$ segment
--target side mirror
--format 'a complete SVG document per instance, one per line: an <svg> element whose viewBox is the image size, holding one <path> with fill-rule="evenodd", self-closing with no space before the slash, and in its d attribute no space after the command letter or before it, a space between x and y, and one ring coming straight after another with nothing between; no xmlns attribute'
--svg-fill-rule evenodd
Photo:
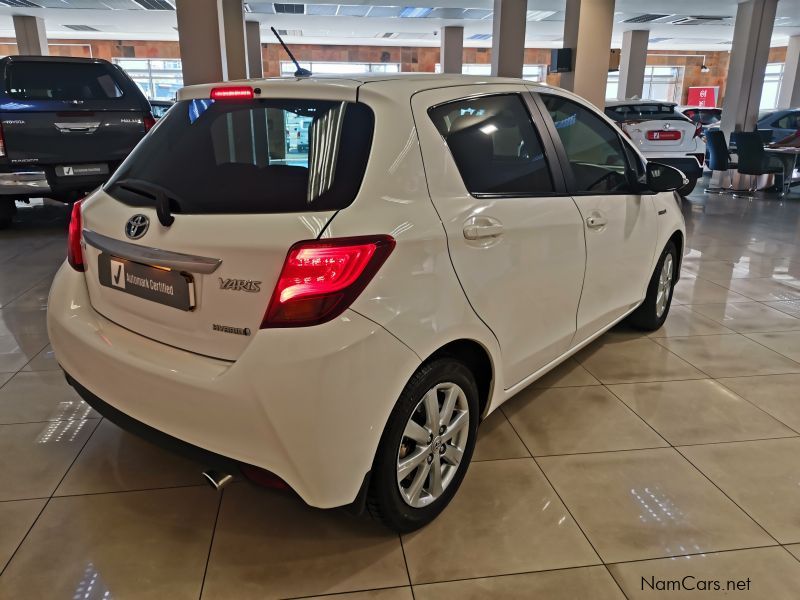
<svg viewBox="0 0 800 600"><path fill-rule="evenodd" d="M683 172L673 167L655 162L648 162L646 166L646 174L647 186L651 191L660 192L675 191L688 184L689 182Z"/></svg>

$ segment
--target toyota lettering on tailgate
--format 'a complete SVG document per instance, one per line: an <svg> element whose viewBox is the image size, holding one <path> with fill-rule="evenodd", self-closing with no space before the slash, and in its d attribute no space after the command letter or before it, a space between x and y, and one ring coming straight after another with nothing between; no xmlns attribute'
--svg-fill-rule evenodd
<svg viewBox="0 0 800 600"><path fill-rule="evenodd" d="M681 132L679 131L651 130L647 132L647 139L654 141L668 140L672 141L681 139Z"/></svg>

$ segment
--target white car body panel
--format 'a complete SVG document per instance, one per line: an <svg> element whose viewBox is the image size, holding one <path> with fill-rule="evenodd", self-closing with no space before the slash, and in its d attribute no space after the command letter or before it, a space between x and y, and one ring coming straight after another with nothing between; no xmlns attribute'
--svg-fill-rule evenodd
<svg viewBox="0 0 800 600"><path fill-rule="evenodd" d="M309 505L326 508L353 503L370 468L386 422L405 384L423 361L452 341L467 340L484 349L493 368L491 386L484 416L637 308L660 253L672 235L685 235L682 214L672 194L478 200L467 193L446 144L426 115L427 107L442 99L457 99L477 93L552 89L518 81L457 76L411 76L233 82L219 85L250 85L278 97L356 100L373 108L376 132L365 178L354 202L342 211L275 215L177 215L170 229L160 227L154 209L126 206L100 190L84 203L84 228L124 240L123 226L130 215L148 214L152 228L138 244L223 259L222 273L198 278L198 311L186 314L132 297L126 298L96 284L97 250L85 245L86 274L64 264L54 280L48 312L48 330L57 358L66 372L95 396L142 423L212 452L272 471L287 482ZM320 326L259 330L257 321L263 316L288 247L299 240L389 233L397 246L367 287L341 316ZM463 238L464 219L481 212L498 216L507 227L501 243L471 246ZM218 288L218 277L259 278L263 283L260 293L226 294ZM252 337L212 335L211 322L250 327ZM603 211L610 221L605 231L587 231L583 220L594 210ZM178 98L208 98L212 85L185 88Z"/></svg>

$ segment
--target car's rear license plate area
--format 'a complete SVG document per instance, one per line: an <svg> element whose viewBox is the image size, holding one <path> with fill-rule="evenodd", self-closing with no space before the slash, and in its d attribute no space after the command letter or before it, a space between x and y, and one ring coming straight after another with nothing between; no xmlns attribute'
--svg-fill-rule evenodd
<svg viewBox="0 0 800 600"><path fill-rule="evenodd" d="M107 164L101 163L99 164L90 164L74 165L56 166L55 169L56 175L60 177L81 177L90 176L109 175L109 168Z"/></svg>
<svg viewBox="0 0 800 600"><path fill-rule="evenodd" d="M188 274L164 268L141 264L102 253L98 256L98 272L101 285L150 301L185 311L193 310L196 305L193 278Z"/></svg>
<svg viewBox="0 0 800 600"><path fill-rule="evenodd" d="M656 130L647 131L647 139L653 141L671 141L680 140L682 135L680 131Z"/></svg>

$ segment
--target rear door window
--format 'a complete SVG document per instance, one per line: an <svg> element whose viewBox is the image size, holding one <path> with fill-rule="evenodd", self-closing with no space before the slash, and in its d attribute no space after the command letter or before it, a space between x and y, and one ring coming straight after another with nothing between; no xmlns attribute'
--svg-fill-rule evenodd
<svg viewBox="0 0 800 600"><path fill-rule="evenodd" d="M474 195L491 194L521 196L531 196L554 192L553 182L540 138L521 98L517 93L479 97L451 102L428 109L430 117L447 144L454 159L466 187Z"/></svg>
<svg viewBox="0 0 800 600"><path fill-rule="evenodd" d="M113 196L129 205L153 205L160 193L168 197L172 212L197 214L220 213L281 213L341 209L353 202L361 185L372 143L374 120L373 112L365 104L336 101L259 99L244 101L215 101L205 99L182 101L172 107L118 170L106 189Z"/></svg>
<svg viewBox="0 0 800 600"><path fill-rule="evenodd" d="M79 63L59 62L15 61L8 64L6 71L6 93L15 99L36 100L83 101L92 100L105 100L123 97L123 91L117 79L119 75L109 65L101 63Z"/></svg>

